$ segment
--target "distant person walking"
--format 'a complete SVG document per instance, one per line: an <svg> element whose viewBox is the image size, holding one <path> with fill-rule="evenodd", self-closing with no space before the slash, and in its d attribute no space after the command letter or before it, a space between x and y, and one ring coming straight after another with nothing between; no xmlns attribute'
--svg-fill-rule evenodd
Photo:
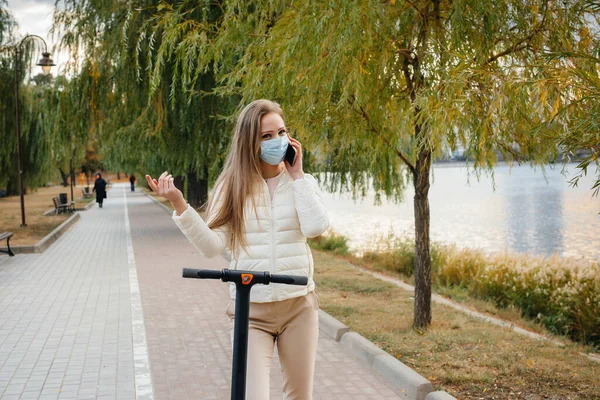
<svg viewBox="0 0 600 400"><path fill-rule="evenodd" d="M135 188L136 177L132 174L131 174L129 178L129 179L131 186L131 192L134 192Z"/></svg>
<svg viewBox="0 0 600 400"><path fill-rule="evenodd" d="M96 173L96 179L94 185L93 191L97 192L96 193L96 202L99 203L99 207L102 208L104 199L107 198L106 191L106 181L102 178L100 173Z"/></svg>

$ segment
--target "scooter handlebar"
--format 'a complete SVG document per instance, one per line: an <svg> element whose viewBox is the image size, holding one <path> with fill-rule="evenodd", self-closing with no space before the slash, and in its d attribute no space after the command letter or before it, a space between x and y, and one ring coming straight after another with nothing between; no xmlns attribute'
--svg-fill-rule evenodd
<svg viewBox="0 0 600 400"><path fill-rule="evenodd" d="M308 282L308 278L305 276L280 275L271 275L271 282L274 283L305 286Z"/></svg>
<svg viewBox="0 0 600 400"><path fill-rule="evenodd" d="M196 269L184 268L183 271L182 276L185 278L211 279L222 279L223 273L221 270L210 270Z"/></svg>
<svg viewBox="0 0 600 400"><path fill-rule="evenodd" d="M272 283L294 285L305 286L308 282L308 278L305 276L271 274L268 272L263 272L241 271L238 270L234 271L226 269L222 270L216 270L196 269L184 268L182 274L183 278L210 279L217 279L222 280L225 282L240 282L239 280L246 274L254 275L254 283L268 284Z"/></svg>

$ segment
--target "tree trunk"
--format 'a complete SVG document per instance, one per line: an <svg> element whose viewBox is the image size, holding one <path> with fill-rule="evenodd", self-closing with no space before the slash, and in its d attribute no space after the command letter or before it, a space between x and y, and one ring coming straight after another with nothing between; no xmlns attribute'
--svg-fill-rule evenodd
<svg viewBox="0 0 600 400"><path fill-rule="evenodd" d="M75 202L74 198L73 189L76 184L75 180L75 176L73 166L73 162L71 157L70 164L70 185L71 197L71 201Z"/></svg>
<svg viewBox="0 0 600 400"><path fill-rule="evenodd" d="M187 192L187 198L190 205L195 208L199 208L205 205L208 199L208 180L205 178L201 178L199 179L195 171L190 171L187 175L188 188Z"/></svg>
<svg viewBox="0 0 600 400"><path fill-rule="evenodd" d="M67 187L69 185L68 181L69 173L65 173L62 169L63 168L59 168L60 173L61 175L62 181L62 185L63 187Z"/></svg>
<svg viewBox="0 0 600 400"><path fill-rule="evenodd" d="M120 180L120 172L117 172L117 180Z"/></svg>
<svg viewBox="0 0 600 400"><path fill-rule="evenodd" d="M414 202L415 230L415 289L414 316L413 327L420 329L426 328L430 325L432 317L431 310L431 268L430 245L430 211L428 197L429 188L430 188L429 176L431 165L431 150L421 150L416 161L414 174L413 178L415 191Z"/></svg>

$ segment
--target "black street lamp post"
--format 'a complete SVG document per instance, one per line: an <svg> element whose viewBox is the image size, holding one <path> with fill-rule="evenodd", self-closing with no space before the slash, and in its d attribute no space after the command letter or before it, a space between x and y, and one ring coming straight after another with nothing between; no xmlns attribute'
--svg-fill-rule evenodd
<svg viewBox="0 0 600 400"><path fill-rule="evenodd" d="M71 155L70 164L70 185L71 197L71 201L75 202L74 201L73 190L75 183L75 177L73 167L73 155Z"/></svg>
<svg viewBox="0 0 600 400"><path fill-rule="evenodd" d="M27 35L16 45L14 46L15 62L15 98L16 120L16 127L18 150L19 182L21 213L21 227L26 227L24 199L23 174L22 148L21 141L20 122L19 99L19 83L20 79L19 75L23 52L22 47L23 43L27 40L36 38L43 42L45 50L42 54L42 58L35 64L42 67L45 74L49 73L51 67L55 65L50 57L50 53L47 52L47 45L44 39L37 35Z"/></svg>

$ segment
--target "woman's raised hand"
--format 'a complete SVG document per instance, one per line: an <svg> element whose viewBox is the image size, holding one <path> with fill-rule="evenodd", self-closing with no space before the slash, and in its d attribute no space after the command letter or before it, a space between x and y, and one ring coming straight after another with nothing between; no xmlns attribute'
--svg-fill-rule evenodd
<svg viewBox="0 0 600 400"><path fill-rule="evenodd" d="M179 189L175 187L174 183L174 179L171 174L166 171L161 174L158 180L154 179L149 175L145 175L147 181L149 186L154 192L168 200L173 204L178 203L184 202L184 198L182 193Z"/></svg>

